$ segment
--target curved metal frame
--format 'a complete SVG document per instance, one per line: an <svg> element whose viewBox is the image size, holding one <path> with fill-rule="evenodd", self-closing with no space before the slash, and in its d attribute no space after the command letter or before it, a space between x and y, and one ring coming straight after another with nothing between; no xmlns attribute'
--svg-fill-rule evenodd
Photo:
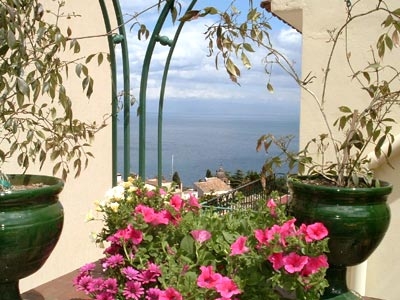
<svg viewBox="0 0 400 300"><path fill-rule="evenodd" d="M164 24L169 12L173 7L175 0L167 1L159 16L148 45L142 69L139 97L139 176L144 179L146 175L146 107L147 85L150 64L153 52L157 42L164 46L167 45L171 47L167 57L163 74L160 91L158 119L158 183L161 187L162 181L162 133L163 111L165 90L170 64L175 47L185 21L181 21L179 25L172 41L166 37L160 36L160 32ZM111 63L112 83L112 182L115 186L117 179L117 133L118 135L117 126L118 102L116 85L117 79L116 57L114 48L116 44L121 44L123 66L124 100L124 177L126 178L130 172L130 105L129 56L125 29L120 5L118 0L112 0L119 31L119 35L111 35L112 30L109 15L104 0L99 0L106 29L109 34L108 39ZM191 10L198 0L192 0L188 7L187 11Z"/></svg>
<svg viewBox="0 0 400 300"><path fill-rule="evenodd" d="M108 36L108 40L110 56L112 89L111 88L112 104L112 181L112 185L116 185L117 181L118 166L117 165L117 137L118 133L117 126L118 102L116 82L117 84L117 72L115 50L114 48L116 44L121 44L123 66L124 98L124 177L128 177L130 170L130 104L129 57L126 35L121 8L118 0L113 0L113 6L119 30L119 35L111 35L112 29L108 12L107 7L104 0L99 0L100 5L107 33L111 33Z"/></svg>

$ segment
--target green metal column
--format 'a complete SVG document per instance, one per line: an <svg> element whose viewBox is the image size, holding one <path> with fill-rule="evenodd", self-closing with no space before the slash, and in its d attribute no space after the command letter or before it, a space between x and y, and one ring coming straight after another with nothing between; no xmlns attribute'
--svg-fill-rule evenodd
<svg viewBox="0 0 400 300"><path fill-rule="evenodd" d="M116 84L117 80L116 75L116 66L115 53L113 39L111 32L112 29L108 12L104 0L99 0L99 2L103 16L103 18L108 36L109 52L110 56L111 78L111 86L112 110L111 114L112 122L112 186L116 185L117 163L117 110L118 102L116 88Z"/></svg>
<svg viewBox="0 0 400 300"><path fill-rule="evenodd" d="M119 34L112 34L112 29L108 12L107 7L104 0L99 0L99 2L103 16L103 18L108 36L108 40L110 56L111 72L111 81L112 87L111 91L112 103L112 110L111 114L112 120L112 185L116 185L118 168L117 138L118 134L117 125L118 104L117 89L117 72L115 50L115 44L121 44L123 64L124 92L124 175L125 179L129 175L130 169L130 84L129 77L130 73L129 66L129 57L125 29L120 5L118 0L113 0L114 10L119 30Z"/></svg>
<svg viewBox="0 0 400 300"><path fill-rule="evenodd" d="M168 54L164 69L161 86L160 93L159 103L158 122L158 185L161 186L162 184L163 171L162 167L163 161L162 149L163 117L163 112L164 102L165 90L170 64L174 50L182 29L186 21L181 21L178 27L173 40L170 46L171 46L170 50ZM191 4L187 7L187 12L191 10L194 6L198 0L192 0Z"/></svg>
<svg viewBox="0 0 400 300"><path fill-rule="evenodd" d="M146 122L146 104L147 86L148 76L151 59L156 43L159 39L159 35L162 27L170 10L174 4L174 0L170 1L167 1L162 11L161 12L150 39L143 63L142 73L140 86L139 101L139 176L144 179L146 178Z"/></svg>
<svg viewBox="0 0 400 300"><path fill-rule="evenodd" d="M129 176L130 172L130 105L130 77L129 58L129 54L124 23L123 16L120 5L118 0L113 0L113 4L119 30L119 34L122 38L121 43L122 56L123 70L123 81L124 115L123 121L124 127L124 177L125 179Z"/></svg>

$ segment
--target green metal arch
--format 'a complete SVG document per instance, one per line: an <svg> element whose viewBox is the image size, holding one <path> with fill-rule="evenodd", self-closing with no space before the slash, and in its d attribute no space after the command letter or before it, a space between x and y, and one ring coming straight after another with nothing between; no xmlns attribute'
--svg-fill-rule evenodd
<svg viewBox="0 0 400 300"><path fill-rule="evenodd" d="M109 14L104 0L99 0L100 5L107 33L109 33L108 38L111 66L112 87L111 91L112 103L112 184L116 185L118 168L117 163L118 159L117 148L117 137L118 133L117 126L118 101L117 94L117 73L115 49L115 44L121 44L122 55L124 102L124 175L125 179L130 174L130 80L129 55L126 35L121 7L118 0L113 0L113 7L119 30L119 34L111 34L112 30ZM166 59L160 90L158 121L158 184L161 185L162 179L162 133L163 111L165 90L170 64L175 47L185 21L181 21L177 29L173 41L159 35L167 17L169 12L173 7L175 0L167 1L159 16L148 45L142 69L139 96L139 176L145 179L146 155L146 107L147 85L150 64L153 52L157 42L161 44L170 46L170 50ZM187 11L191 10L198 0L192 0L188 7Z"/></svg>
<svg viewBox="0 0 400 300"><path fill-rule="evenodd" d="M117 165L118 156L117 151L117 137L118 133L117 126L118 102L116 85L117 81L117 72L115 50L115 45L120 43L121 45L123 66L124 98L124 176L127 177L130 171L130 113L130 84L129 75L130 71L129 66L129 55L125 30L121 8L118 0L113 0L114 11L119 31L119 35L111 35L112 28L106 4L105 4L104 0L99 0L100 5L106 30L108 34L108 40L110 56L111 70L111 82L112 86L111 90L112 104L112 185L116 185L117 181L118 166Z"/></svg>

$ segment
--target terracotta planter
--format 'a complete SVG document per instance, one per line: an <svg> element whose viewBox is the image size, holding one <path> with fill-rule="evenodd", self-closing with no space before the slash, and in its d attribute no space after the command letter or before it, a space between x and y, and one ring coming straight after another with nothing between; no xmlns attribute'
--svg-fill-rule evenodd
<svg viewBox="0 0 400 300"><path fill-rule="evenodd" d="M288 181L289 188L291 193L290 212L301 223L323 222L329 232L329 248L328 259L330 267L327 272L327 278L330 285L325 291L323 299L328 299L339 296L346 297L341 299L352 299L346 283L346 268L364 262L380 244L388 228L390 220L390 209L387 203L387 198L393 188L388 182L381 182L381 187L367 188L341 188L330 186L319 186L302 182L300 177L291 177Z"/></svg>
<svg viewBox="0 0 400 300"><path fill-rule="evenodd" d="M54 177L30 175L8 175L12 185L28 185L42 183L44 186L35 186L30 189L13 191L10 193L0 193L0 300L14 300L21 299L18 286L19 280L32 274L42 267L54 248L60 236L63 225L63 208L61 204L58 200L58 195L63 188L63 181Z"/></svg>

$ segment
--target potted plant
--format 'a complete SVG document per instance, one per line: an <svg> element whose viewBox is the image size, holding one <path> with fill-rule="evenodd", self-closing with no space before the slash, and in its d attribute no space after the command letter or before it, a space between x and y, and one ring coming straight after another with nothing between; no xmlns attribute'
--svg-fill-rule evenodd
<svg viewBox="0 0 400 300"><path fill-rule="evenodd" d="M327 284L324 278L327 262L325 252L327 248L327 231L323 223L295 226L295 220L286 214L286 204L279 197L259 200L259 210L238 209L233 211L215 210L201 206L196 198L192 196L185 200L179 195L162 189L150 189L139 179L129 178L127 182L122 182L107 192L105 198L95 203L95 213L89 213L88 220L102 221L103 226L100 232L93 234L97 243L105 245L104 256L98 263L102 271L98 271L94 262L82 267L74 282L76 289L85 293L92 299L318 299Z"/></svg>
<svg viewBox="0 0 400 300"><path fill-rule="evenodd" d="M382 240L390 222L390 210L386 202L388 196L392 190L392 185L374 177L373 171L369 166L372 155L385 160L390 165L394 133L395 114L398 110L400 91L397 85L400 73L396 65L385 65L384 57L390 50L398 51L400 28L399 23L400 9L391 7L386 1L378 1L370 8L362 1L358 1L353 4L348 0L347 17L343 25L330 32L331 47L323 71L322 86L320 93L313 92L309 86L318 79L309 73L303 80L293 72L293 68L283 66L311 97L316 105L325 125L325 129L308 142L300 152L291 152L289 145L293 136L277 137L267 133L258 140L257 149L264 148L267 152L279 149L279 154L268 158L262 169L263 174L268 175L277 167L285 164L302 176L289 176L288 182L291 193L290 212L301 222L323 222L330 232L329 251L328 255L330 266L326 274L330 285L323 298L328 299L336 296L352 298L357 298L349 292L346 283L346 267L358 264L366 260ZM349 81L357 83L364 94L363 106L352 108L351 103L345 105L338 102L339 115L333 120L326 110L327 100L331 97L329 87L334 60L339 50L340 45L345 47L345 58L350 69ZM351 38L351 25L362 18L369 18L375 14L383 14L382 25L382 34L378 36L376 44L371 47L371 56L364 67L356 70L348 43ZM280 65L288 60L269 60ZM276 57L276 52L271 52L270 57Z"/></svg>
<svg viewBox="0 0 400 300"><path fill-rule="evenodd" d="M87 64L90 60L82 61L79 42L73 38L70 27L63 32L59 25L60 18L70 18L74 15L62 15L63 1L59 1L56 13L51 11L42 3L36 0L7 0L0 3L0 69L0 205L2 230L0 236L0 289L1 299L20 299L18 281L36 271L43 265L58 241L63 225L63 209L57 197L64 185L63 180L50 176L19 174L2 174L1 169L3 163L14 163L22 168L24 174L31 165L36 164L41 168L47 160L52 162L54 173L65 179L69 173L74 172L77 177L92 155L89 150L90 142L96 132L105 125L104 121L98 124L85 122L76 118L74 114L73 101L68 95L65 82L71 68L81 80L84 93L89 98L93 90L93 79L89 76ZM73 54L71 59L64 58L67 51ZM103 54L98 54L99 64Z"/></svg>

